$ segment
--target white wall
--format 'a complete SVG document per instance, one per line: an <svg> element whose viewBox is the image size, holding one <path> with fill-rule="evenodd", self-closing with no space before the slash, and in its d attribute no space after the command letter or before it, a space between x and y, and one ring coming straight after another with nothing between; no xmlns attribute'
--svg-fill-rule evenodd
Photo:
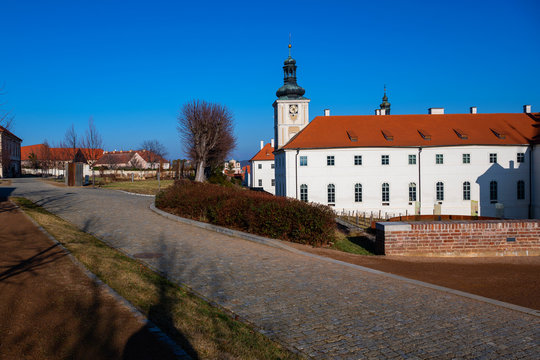
<svg viewBox="0 0 540 360"><path fill-rule="evenodd" d="M302 184L307 184L309 201L327 204L327 187L331 182L336 188L335 210L383 211L392 214L415 214L415 202L409 203L408 194L409 183L414 182L417 188L417 200L421 202L421 214L433 214L436 202L436 183L440 181L444 183L444 199L441 203L441 214L471 215L471 201L478 201L479 215L488 216L496 216L495 204L489 201L489 183L492 179L498 182L498 201L504 204L504 216L514 218L527 218L529 199L529 154L527 146L457 146L447 147L423 148L419 156L419 148L367 148L299 150L297 159L296 150L279 151L276 157L276 190L278 195L297 197L297 188ZM383 205L381 197L381 188L384 182L390 185L390 205ZM517 200L517 180L525 180L525 200ZM357 182L362 184L362 203L354 203L354 186ZM464 181L471 182L471 200L466 200L462 199ZM308 166L294 166L301 156L308 156ZM517 164L517 152L525 152L525 162ZM416 165L408 165L408 154L416 154ZM470 154L471 164L463 164L461 156L465 153ZM381 165L382 154L389 155L390 165ZM327 166L327 155L333 155L335 159L335 166ZM497 164L490 164L489 153L497 153ZM362 165L354 165L354 155L362 155ZM443 154L443 164L436 164L436 154ZM419 181L419 163L421 172Z"/></svg>
<svg viewBox="0 0 540 360"><path fill-rule="evenodd" d="M532 155L532 161L533 165L532 177L533 191L532 189L533 202L532 206L533 218L540 219L540 145L535 145L531 151Z"/></svg>
<svg viewBox="0 0 540 360"><path fill-rule="evenodd" d="M271 167L274 165L274 161L266 160L261 161L251 161L251 187L256 188L262 188L266 191L270 193L275 194L275 186L272 186L272 181L275 177L274 169ZM262 186L259 185L259 180L261 180ZM261 167L259 170L259 166Z"/></svg>

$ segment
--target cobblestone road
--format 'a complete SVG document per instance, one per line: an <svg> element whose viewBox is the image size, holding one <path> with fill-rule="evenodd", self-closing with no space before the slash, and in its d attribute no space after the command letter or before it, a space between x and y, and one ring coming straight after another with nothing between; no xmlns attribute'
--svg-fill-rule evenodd
<svg viewBox="0 0 540 360"><path fill-rule="evenodd" d="M169 220L154 213L148 208L153 199L100 189L56 187L34 179L17 179L12 182L14 195L28 197L53 212L129 254L153 252L163 254L160 258L144 260L168 274L171 279L186 285L252 323L270 337L310 357L321 359L399 358L424 359L431 358L540 359L540 319L534 316L336 264L239 239Z"/></svg>

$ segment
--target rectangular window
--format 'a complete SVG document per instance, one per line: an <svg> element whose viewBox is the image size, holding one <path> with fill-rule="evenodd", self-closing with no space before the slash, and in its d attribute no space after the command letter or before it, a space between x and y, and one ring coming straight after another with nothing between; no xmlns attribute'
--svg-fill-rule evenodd
<svg viewBox="0 0 540 360"><path fill-rule="evenodd" d="M384 165L389 165L389 155L381 155L381 164Z"/></svg>
<svg viewBox="0 0 540 360"><path fill-rule="evenodd" d="M490 184L490 202L492 203L496 203L498 200L498 185L496 181L491 181Z"/></svg>
<svg viewBox="0 0 540 360"><path fill-rule="evenodd" d="M335 161L334 156L327 156L327 166L333 166L335 165Z"/></svg>
<svg viewBox="0 0 540 360"><path fill-rule="evenodd" d="M415 165L416 163L416 156L415 154L412 154L408 155L408 164L411 165Z"/></svg>
<svg viewBox="0 0 540 360"><path fill-rule="evenodd" d="M335 204L335 185L331 184L329 184L327 190L328 198L327 196L328 202L328 204Z"/></svg>
<svg viewBox="0 0 540 360"><path fill-rule="evenodd" d="M355 155L354 158L354 165L362 165L362 156L360 155Z"/></svg>
<svg viewBox="0 0 540 360"><path fill-rule="evenodd" d="M262 184L262 179L259 179L258 182L258 186L260 186L261 188Z"/></svg>
<svg viewBox="0 0 540 360"><path fill-rule="evenodd" d="M302 184L300 187L300 200L304 202L308 202L308 187L306 184Z"/></svg>
<svg viewBox="0 0 540 360"><path fill-rule="evenodd" d="M437 182L436 187L436 200L439 201L443 201L444 199L444 184L441 182Z"/></svg>
<svg viewBox="0 0 540 360"><path fill-rule="evenodd" d="M274 169L275 168L275 164L273 162L271 165L271 169Z"/></svg>
<svg viewBox="0 0 540 360"><path fill-rule="evenodd" d="M262 164L258 164L258 169L262 169Z"/></svg>
<svg viewBox="0 0 540 360"><path fill-rule="evenodd" d="M436 164L443 164L444 162L443 154L436 154Z"/></svg>
<svg viewBox="0 0 540 360"><path fill-rule="evenodd" d="M497 153L490 153L489 156L489 162L492 163L497 163Z"/></svg>
<svg viewBox="0 0 540 360"><path fill-rule="evenodd" d="M410 183L409 186L409 201L411 202L416 201L416 183Z"/></svg>
<svg viewBox="0 0 540 360"><path fill-rule="evenodd" d="M275 179L271 179L271 186L275 186Z"/></svg>
<svg viewBox="0 0 540 360"><path fill-rule="evenodd" d="M389 202L389 184L387 183L383 183L382 186L382 191L381 193L382 197L382 202L385 203Z"/></svg>
<svg viewBox="0 0 540 360"><path fill-rule="evenodd" d="M517 163L524 163L525 159L525 154L523 153L517 153Z"/></svg>
<svg viewBox="0 0 540 360"><path fill-rule="evenodd" d="M470 154L462 154L462 160L463 164L470 164Z"/></svg>
<svg viewBox="0 0 540 360"><path fill-rule="evenodd" d="M519 180L517 183L517 199L520 200L524 200L525 198L525 183L523 180Z"/></svg>
<svg viewBox="0 0 540 360"><path fill-rule="evenodd" d="M307 156L300 156L300 166L307 166L308 164L308 160Z"/></svg>
<svg viewBox="0 0 540 360"><path fill-rule="evenodd" d="M463 183L463 200L470 200L470 182L467 181Z"/></svg>

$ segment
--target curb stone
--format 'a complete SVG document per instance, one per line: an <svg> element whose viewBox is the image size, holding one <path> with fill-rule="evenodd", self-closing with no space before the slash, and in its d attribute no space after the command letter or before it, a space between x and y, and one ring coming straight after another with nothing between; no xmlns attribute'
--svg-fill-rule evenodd
<svg viewBox="0 0 540 360"><path fill-rule="evenodd" d="M444 292L501 307L535 316L540 318L540 311L477 295L433 284L428 283L381 271L318 255L313 254L296 249L285 244L282 241L230 229L215 225L185 218L172 214L156 208L154 203L150 203L150 209L156 213L169 219L212 231L254 242L268 246L281 249L298 254L341 265L356 269L362 271L383 276L435 290Z"/></svg>
<svg viewBox="0 0 540 360"><path fill-rule="evenodd" d="M66 254L73 263L83 271L83 273L112 296L129 310L139 322L145 326L147 326L149 331L156 336L159 341L167 345L173 352L177 359L182 360L193 360L190 356L166 334L157 326L154 324L143 314L129 302L101 280L93 273L86 268L81 262L72 255L70 251L66 248L55 238L49 233L30 216L21 210L19 206L12 202L11 202L18 210L20 212L28 219L48 238L66 253Z"/></svg>

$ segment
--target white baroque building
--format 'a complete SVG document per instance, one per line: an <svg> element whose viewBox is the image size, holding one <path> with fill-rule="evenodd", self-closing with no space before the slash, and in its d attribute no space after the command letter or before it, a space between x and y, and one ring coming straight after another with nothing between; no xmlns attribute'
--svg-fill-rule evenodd
<svg viewBox="0 0 540 360"><path fill-rule="evenodd" d="M275 176L274 151L274 138L270 141L272 142L265 145L263 140L261 141L260 150L250 161L251 165L250 182L250 188L258 190L263 190L274 195L275 195Z"/></svg>
<svg viewBox="0 0 540 360"><path fill-rule="evenodd" d="M275 157L275 169L258 167L263 157L270 157L268 147L261 159L262 149L252 160L252 186L268 189L267 182L275 184L269 192L305 201L326 204L338 210L398 214L445 214L491 216L511 218L540 218L540 113L532 113L530 104L523 107L523 113L493 114L480 114L474 106L465 114L445 114L443 108L429 108L428 114L412 115L390 115L390 104L385 90L382 102L375 115L359 116L330 116L329 110L309 122L309 99L304 97L305 90L296 84L296 62L289 54L284 63L284 84L276 93L277 99L274 103L274 130L276 142Z"/></svg>

